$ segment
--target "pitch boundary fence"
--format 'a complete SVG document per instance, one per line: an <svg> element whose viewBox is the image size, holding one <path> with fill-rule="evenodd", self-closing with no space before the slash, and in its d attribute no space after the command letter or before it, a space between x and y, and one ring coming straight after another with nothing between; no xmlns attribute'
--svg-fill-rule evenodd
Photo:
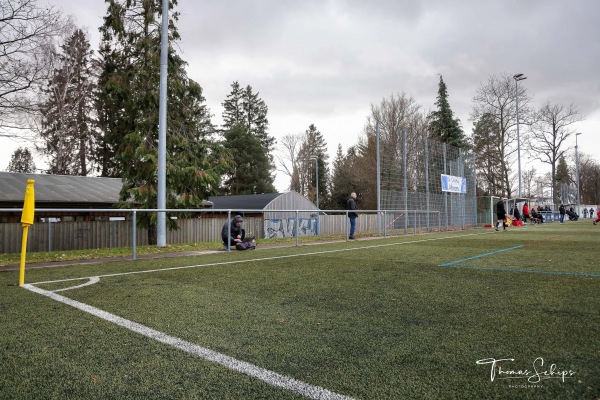
<svg viewBox="0 0 600 400"><path fill-rule="evenodd" d="M173 209L52 209L37 208L36 212L51 212L55 215L82 212L110 215L126 215L125 220L114 221L110 220L90 221L53 222L49 219L42 223L38 222L29 227L28 252L81 250L103 248L131 247L134 259L137 246L149 245L147 229L139 226L137 222L140 213L166 212L177 225L177 229L167 231L167 244L211 242L219 242L222 226L237 213L260 216L244 216L244 227L249 235L263 239L287 237L295 238L297 246L299 236L326 235L342 235L348 238L349 224L348 210L329 210L325 211L305 210L257 210L195 209L191 210ZM404 235L448 230L439 211L409 210L361 210L357 220L357 231L359 235L372 236ZM20 223L2 223L0 227L0 253L18 253L21 249L22 227ZM7 211L15 212L20 209L0 209L0 212ZM198 216L193 219L190 215Z"/></svg>

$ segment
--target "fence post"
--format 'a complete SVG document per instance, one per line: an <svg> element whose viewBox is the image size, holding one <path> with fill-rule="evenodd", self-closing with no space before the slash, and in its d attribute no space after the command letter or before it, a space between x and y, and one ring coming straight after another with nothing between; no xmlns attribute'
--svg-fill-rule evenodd
<svg viewBox="0 0 600 400"><path fill-rule="evenodd" d="M384 238L387 237L387 210L385 210L383 211L384 215Z"/></svg>
<svg viewBox="0 0 600 400"><path fill-rule="evenodd" d="M132 260L135 261L137 260L137 217L136 210L133 210L132 221Z"/></svg>
<svg viewBox="0 0 600 400"><path fill-rule="evenodd" d="M197 224L198 218L193 218L192 216L193 228L193 232L194 244L196 244L198 243L197 238Z"/></svg>
<svg viewBox="0 0 600 400"><path fill-rule="evenodd" d="M445 192L443 193L444 199L444 208L446 223L446 231L448 231L448 217L449 219L448 212L448 194L449 193ZM444 174L447 174L446 167L447 169L446 162L446 143L443 143L443 161L444 165L443 170L444 170Z"/></svg>
<svg viewBox="0 0 600 400"><path fill-rule="evenodd" d="M297 248L299 245L298 233L299 229L299 223L298 219L299 217L299 213L297 209L295 212L294 230L295 242Z"/></svg>
<svg viewBox="0 0 600 400"><path fill-rule="evenodd" d="M414 214L414 218L413 222L414 228L414 235L413 233L414 237L417 233L417 222L416 224L417 218L417 212L415 209Z"/></svg>
<svg viewBox="0 0 600 400"><path fill-rule="evenodd" d="M407 134L405 129L402 133L403 135L403 180L404 202L404 212L405 216L404 221L405 221L404 226L404 234L407 235L408 223L408 198L407 175L407 144L406 146L407 138Z"/></svg>
<svg viewBox="0 0 600 400"><path fill-rule="evenodd" d="M376 124L376 162L377 184L377 234L379 238L381 235L381 213L380 215L381 207L381 170L380 166L381 162L380 157L380 139L379 122L377 119Z"/></svg>
<svg viewBox="0 0 600 400"><path fill-rule="evenodd" d="M425 138L425 168L426 190L426 208L427 212L426 217L427 232L430 232L431 227L430 226L430 213L429 215L430 207L430 203L429 180L429 173L428 150L428 140L426 135Z"/></svg>
<svg viewBox="0 0 600 400"><path fill-rule="evenodd" d="M51 252L52 250L52 236L51 217L49 217L47 218L48 222L48 252Z"/></svg>
<svg viewBox="0 0 600 400"><path fill-rule="evenodd" d="M228 226L227 233L228 231L227 238L228 236L227 245L227 252L229 252L231 251L230 247L231 239L231 231L230 227L231 221L231 210L228 210Z"/></svg>
<svg viewBox="0 0 600 400"><path fill-rule="evenodd" d="M349 239L348 238L349 234L348 225L348 211L346 211L345 214L345 233L346 241L347 243Z"/></svg>

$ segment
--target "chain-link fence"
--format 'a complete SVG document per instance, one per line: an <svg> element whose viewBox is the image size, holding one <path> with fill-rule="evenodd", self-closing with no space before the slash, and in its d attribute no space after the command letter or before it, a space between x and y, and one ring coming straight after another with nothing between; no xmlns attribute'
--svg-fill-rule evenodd
<svg viewBox="0 0 600 400"><path fill-rule="evenodd" d="M578 203L577 199L578 197L577 192L577 188L575 185L571 185L563 183L559 184L559 200L562 204L569 205L574 205Z"/></svg>
<svg viewBox="0 0 600 400"><path fill-rule="evenodd" d="M425 216L429 216L431 212L440 212L442 229L452 229L458 227L477 225L476 178L474 155L459 148L429 139L425 136L412 135L403 132L401 137L390 139L389 134L381 145L380 156L380 170L381 210L414 210L425 211ZM442 175L453 177L462 180L459 190L453 190L443 185Z"/></svg>

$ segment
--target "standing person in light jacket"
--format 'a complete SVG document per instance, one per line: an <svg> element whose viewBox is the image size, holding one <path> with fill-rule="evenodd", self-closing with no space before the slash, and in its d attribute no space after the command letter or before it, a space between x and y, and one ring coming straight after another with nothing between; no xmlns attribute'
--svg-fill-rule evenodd
<svg viewBox="0 0 600 400"><path fill-rule="evenodd" d="M352 192L349 199L347 201L347 210L351 210L348 213L348 217L350 220L350 230L349 239L355 240L354 235L356 227L356 220L358 215L355 210L359 210L356 203L356 198L357 196L355 192Z"/></svg>

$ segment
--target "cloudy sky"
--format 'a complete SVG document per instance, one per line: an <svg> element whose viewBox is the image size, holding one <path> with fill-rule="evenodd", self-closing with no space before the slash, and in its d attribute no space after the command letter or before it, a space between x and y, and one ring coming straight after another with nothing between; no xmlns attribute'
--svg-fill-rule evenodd
<svg viewBox="0 0 600 400"><path fill-rule="evenodd" d="M575 125L574 130L584 133L578 138L580 151L600 160L600 47L597 42L600 37L600 1L596 0L455 0L362 0L254 0L179 0L180 55L189 63L188 75L200 83L216 123L220 121L221 105L236 79L243 86L250 84L269 107L270 134L277 139L285 135L303 133L313 122L326 139L332 160L339 143L345 149L357 142L372 104L399 92L414 97L426 112L434 108L440 73L448 86L450 106L460 119L466 132L471 133L473 124L469 119L474 93L491 75L524 73L528 79L522 82L538 107L545 103L575 105L585 120ZM74 17L77 24L90 32L93 47L97 49L98 33L106 8L103 0L49 0ZM0 169L6 169L13 150L19 143L0 137ZM287 179L279 172L275 185L280 191L287 188ZM531 164L523 157L523 170L530 168Z"/></svg>

